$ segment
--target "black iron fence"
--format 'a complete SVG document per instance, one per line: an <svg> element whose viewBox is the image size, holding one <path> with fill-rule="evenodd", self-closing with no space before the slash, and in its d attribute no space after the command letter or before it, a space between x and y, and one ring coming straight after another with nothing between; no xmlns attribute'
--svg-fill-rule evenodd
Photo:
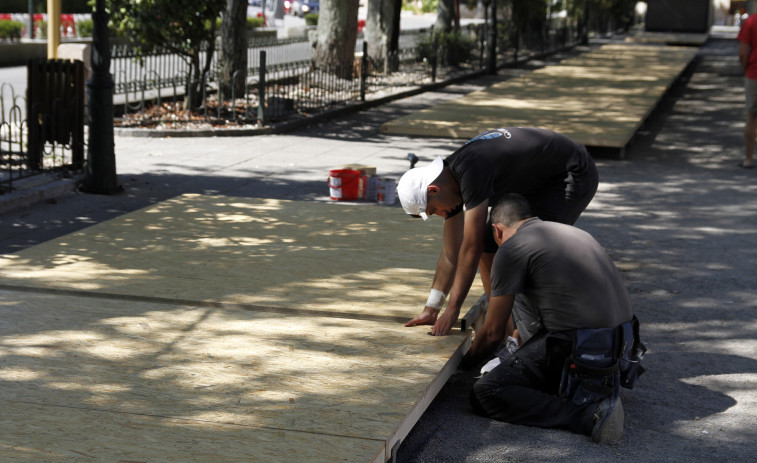
<svg viewBox="0 0 757 463"><path fill-rule="evenodd" d="M84 163L84 80L83 62L34 60L29 62L27 70L28 80L26 96L18 94L9 84L0 85L0 195L12 191L14 182L43 172L80 170Z"/></svg>
<svg viewBox="0 0 757 463"><path fill-rule="evenodd" d="M27 104L28 112L28 168L34 170L47 169L66 166L76 169L82 168L84 161L84 68L82 61L46 60L29 61L28 68ZM55 156L55 147L62 147L70 152L70 156ZM45 155L46 146L52 147L53 156Z"/></svg>
<svg viewBox="0 0 757 463"><path fill-rule="evenodd" d="M305 117L325 110L394 94L435 82L479 72L486 66L489 34L484 23L465 26L458 34L436 34L431 30L417 30L401 34L399 50L386 61L367 54L367 45L361 36L357 41L354 61L347 70L319 68L313 65L311 43L306 39L254 39L249 43L247 71L234 76L235 80L245 82L239 95L234 84L228 98L219 98L219 69L216 57L199 83L201 107L190 110L184 106L185 89L194 82L188 82L189 68L182 58L163 48L148 56L138 57L131 47L121 44L112 46L111 72L114 82L114 108L117 113L116 123L123 126L180 125L197 121L214 124L268 124L294 117ZM15 180L51 170L68 171L81 169L84 162L83 82L81 64L71 65L53 62L29 68L29 101L5 83L0 88L0 194L12 190ZM499 67L576 44L581 38L576 25L563 21L532 34L522 34L505 24L498 27L495 67Z"/></svg>
<svg viewBox="0 0 757 463"><path fill-rule="evenodd" d="M11 190L13 181L27 175L28 170L26 166L26 144L28 131L25 114L26 98L22 95L16 93L14 88L8 84L4 83L0 86L0 194Z"/></svg>
<svg viewBox="0 0 757 463"><path fill-rule="evenodd" d="M480 71L485 65L488 34L485 24L471 24L454 33L436 35L433 30L415 30L401 35L399 51L390 58L393 66L385 66L384 61L368 55L363 37L357 37L355 59L349 71L319 68L313 65L311 44L307 38L282 40L270 39L254 39L249 42L247 71L234 76L235 81L244 80L244 93L219 98L219 75L217 58L213 57L208 71L199 82L188 82L189 65L165 50L158 50L154 55L138 58L128 46L120 45L113 48L112 68L116 91L115 107L117 112L116 124L123 126L141 126L160 125L168 127L199 121L215 124L266 124L401 92L407 89ZM536 34L525 35L500 24L497 43L496 66L501 67L525 59L576 44L580 39L577 26L567 21L553 23ZM184 104L185 90L194 84L200 87L202 106L191 111Z"/></svg>

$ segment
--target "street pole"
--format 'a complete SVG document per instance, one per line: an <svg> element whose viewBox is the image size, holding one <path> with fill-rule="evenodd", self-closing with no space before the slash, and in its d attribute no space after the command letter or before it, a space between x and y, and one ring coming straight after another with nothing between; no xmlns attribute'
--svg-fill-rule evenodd
<svg viewBox="0 0 757 463"><path fill-rule="evenodd" d="M93 44L91 61L92 69L92 76L87 82L88 120L89 130L87 163L84 190L91 193L102 194L115 194L121 190L117 182L114 147L113 114L113 93L114 85L109 71L110 63L110 54L108 32L108 22L109 16L105 9L105 0L96 0L96 8L92 14L94 26L93 35Z"/></svg>
<svg viewBox="0 0 757 463"><path fill-rule="evenodd" d="M583 36L581 42L582 45L588 45L589 41L589 15L590 11L589 6L589 2L587 1L584 6L583 23Z"/></svg>
<svg viewBox="0 0 757 463"><path fill-rule="evenodd" d="M488 29L487 51L486 72L493 75L497 73L497 58L496 54L497 30L496 7L496 0L491 0L491 10Z"/></svg>
<svg viewBox="0 0 757 463"><path fill-rule="evenodd" d="M61 11L61 0L47 0L47 59L49 60L57 58L57 49L61 41L60 27Z"/></svg>
<svg viewBox="0 0 757 463"><path fill-rule="evenodd" d="M28 0L28 9L29 13L28 28L28 35L30 39L34 39L34 0Z"/></svg>

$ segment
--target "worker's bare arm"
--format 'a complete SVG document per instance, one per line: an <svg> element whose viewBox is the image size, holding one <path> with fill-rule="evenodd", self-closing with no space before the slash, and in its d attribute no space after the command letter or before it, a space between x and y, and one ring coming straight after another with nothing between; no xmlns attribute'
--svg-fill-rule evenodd
<svg viewBox="0 0 757 463"><path fill-rule="evenodd" d="M501 341L505 338L506 332L506 327L511 314L514 299L514 295L505 295L491 298L484 323L480 329L476 331L474 340L463 361L465 365L475 365L484 360L486 356L491 355Z"/></svg>
<svg viewBox="0 0 757 463"><path fill-rule="evenodd" d="M434 279L432 284L432 288L442 292L448 294L453 283L458 255L458 251L462 243L464 226L464 214L460 213L444 221L443 236L443 245L441 253L437 263ZM441 308L425 306L421 314L409 321L405 326L426 325L433 325L436 321Z"/></svg>
<svg viewBox="0 0 757 463"><path fill-rule="evenodd" d="M434 335L447 335L458 318L462 304L466 297L476 274L483 247L482 237L485 231L488 211L488 200L465 212L462 242L459 248L455 272L449 295L449 301L446 309L437 320L431 332Z"/></svg>

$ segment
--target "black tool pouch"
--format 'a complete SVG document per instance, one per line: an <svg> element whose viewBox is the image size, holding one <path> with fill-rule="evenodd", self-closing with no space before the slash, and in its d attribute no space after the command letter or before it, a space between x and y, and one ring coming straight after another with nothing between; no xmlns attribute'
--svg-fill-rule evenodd
<svg viewBox="0 0 757 463"><path fill-rule="evenodd" d="M635 381L645 370L641 364L644 355L647 350L645 345L640 341L639 326L639 321L635 315L632 320L621 325L617 328L619 332L618 335L622 341L620 352L620 385L629 389L633 388Z"/></svg>
<svg viewBox="0 0 757 463"><path fill-rule="evenodd" d="M563 397L571 399L575 405L583 405L595 402L609 396L613 396L618 394L620 382L620 361L615 355L615 327L607 329L580 329L573 332L573 347L571 356L567 358L563 369L559 393Z"/></svg>
<svg viewBox="0 0 757 463"><path fill-rule="evenodd" d="M569 398L577 405L588 404L619 393L619 387L632 388L636 380L645 370L640 364L647 349L640 340L638 319L634 316L630 321L622 324L615 328L599 329L578 329L570 333L572 345L571 355L566 359L562 374L559 392L560 396Z"/></svg>

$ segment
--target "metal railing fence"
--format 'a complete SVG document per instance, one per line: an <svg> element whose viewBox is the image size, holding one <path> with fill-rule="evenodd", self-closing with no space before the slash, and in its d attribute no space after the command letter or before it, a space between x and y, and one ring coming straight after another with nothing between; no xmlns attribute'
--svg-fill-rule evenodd
<svg viewBox="0 0 757 463"><path fill-rule="evenodd" d="M488 37L485 24L472 24L462 28L456 39L445 38L433 33L433 29L401 34L399 51L391 59L395 61L392 72L384 72L384 61L362 54L366 48L362 35L356 42L356 58L350 79L336 78L334 69L318 69L313 65L311 44L307 38L294 39L256 38L249 41L244 95L235 95L221 102L218 97L218 64L215 55L209 70L198 83L204 104L197 110L191 112L184 107L184 93L187 86L188 65L180 58L164 50L140 59L124 45L114 47L112 70L116 89L117 124L124 126L169 125L201 121L213 124L262 124L279 121L294 115L304 116L339 106L478 71L484 67ZM522 34L514 34L512 28L503 27L498 35L497 68L531 57L578 43L577 28L567 23L554 23L551 27L525 38Z"/></svg>
<svg viewBox="0 0 757 463"><path fill-rule="evenodd" d="M28 175L30 171L26 166L26 146L28 131L25 115L26 100L24 96L17 94L11 85L4 83L0 87L0 193L10 192L13 187L13 181Z"/></svg>
<svg viewBox="0 0 757 463"><path fill-rule="evenodd" d="M55 172L67 174L83 168L85 147L83 112L84 101L83 88L83 66L81 62L30 61L28 68L28 98L15 92L11 85L4 83L0 86L0 195L15 190L14 182L43 173Z"/></svg>

